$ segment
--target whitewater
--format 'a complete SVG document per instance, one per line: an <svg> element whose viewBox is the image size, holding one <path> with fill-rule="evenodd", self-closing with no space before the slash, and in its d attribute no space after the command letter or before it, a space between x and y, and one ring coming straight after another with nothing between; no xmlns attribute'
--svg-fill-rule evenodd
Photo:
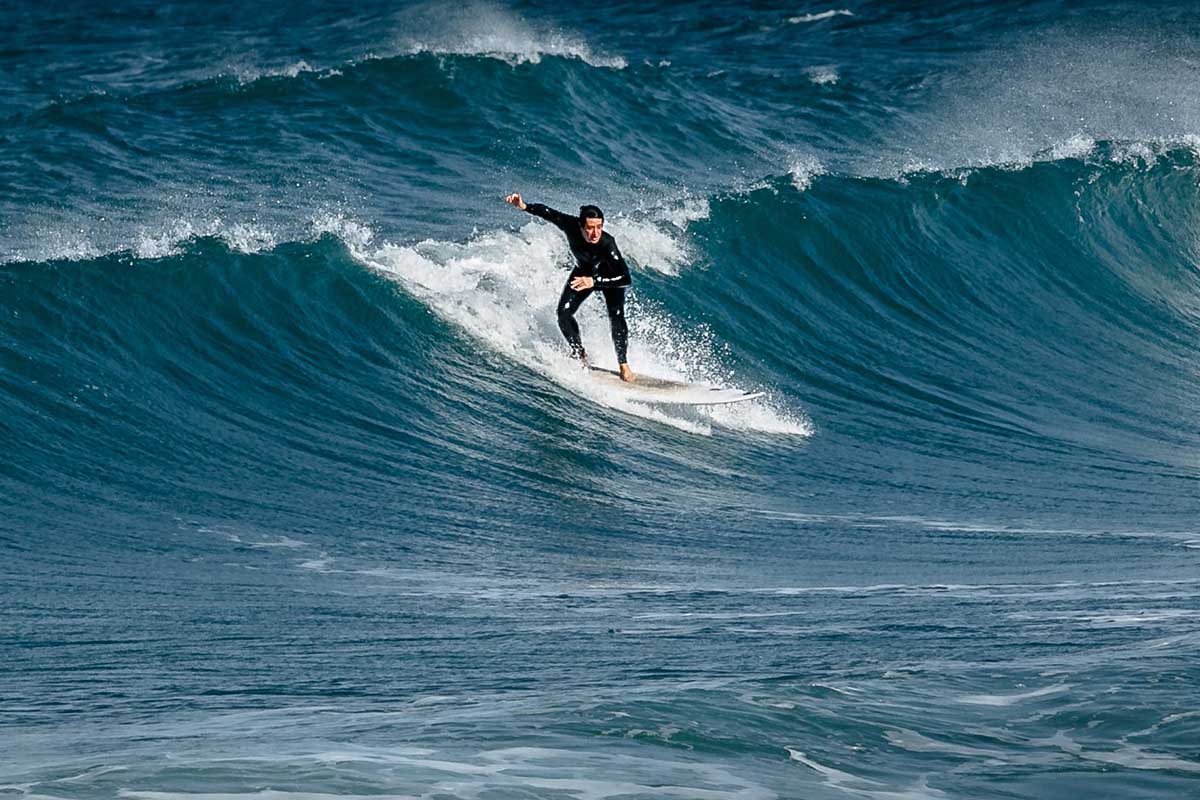
<svg viewBox="0 0 1200 800"><path fill-rule="evenodd" d="M1200 772L1200 415L1200 25L1189 3L764 4L389 3L85 3L0 7L0 754L0 796L180 800L308 798L909 798L1190 797ZM553 307L572 263L560 231L503 203L512 192L565 211L595 202L633 270L627 308L634 371L764 393L746 404L692 408L651 404L589 378L568 359ZM586 347L602 367L616 366L602 302L593 297L578 314Z"/></svg>

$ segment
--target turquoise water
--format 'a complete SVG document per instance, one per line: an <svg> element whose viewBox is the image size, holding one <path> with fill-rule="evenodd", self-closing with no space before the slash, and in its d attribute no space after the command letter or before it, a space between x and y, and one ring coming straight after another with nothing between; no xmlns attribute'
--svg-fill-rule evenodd
<svg viewBox="0 0 1200 800"><path fill-rule="evenodd" d="M80 3L65 10L22 3L0 9L0 664L0 795L35 798L963 798L1190 797L1200 772L1200 421L1200 104L1200 26L1187 4L735 5L369 4L365 6ZM502 203L509 190L565 210L595 201L633 268L630 359L635 371L765 392L763 400L711 409L647 406L588 380L568 362L553 314L569 253L559 231ZM614 361L600 302L580 312L587 350L605 367Z"/></svg>

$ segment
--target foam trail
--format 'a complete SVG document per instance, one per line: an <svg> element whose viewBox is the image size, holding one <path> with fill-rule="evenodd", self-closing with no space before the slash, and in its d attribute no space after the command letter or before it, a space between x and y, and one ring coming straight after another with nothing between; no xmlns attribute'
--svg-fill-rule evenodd
<svg viewBox="0 0 1200 800"><path fill-rule="evenodd" d="M569 256L559 230L533 221L516 233L492 232L463 244L427 240L410 247L387 243L375 248L372 231L344 217L327 217L313 224L317 231L338 234L356 259L396 279L437 313L508 358L601 405L706 436L714 423L727 429L808 436L812 428L803 420L760 401L749 401L744 409L702 412L654 407L632 399L620 388L592 380L564 355L554 309L566 274L560 267ZM631 300L630 360L641 374L684 380L709 379L724 372L706 333L688 335L670 317ZM600 303L591 302L579 311L584 344L597 366L615 367L608 323ZM645 223L625 222L629 255L640 262L667 253L675 257L683 247ZM640 247L649 246L651 255L646 259Z"/></svg>

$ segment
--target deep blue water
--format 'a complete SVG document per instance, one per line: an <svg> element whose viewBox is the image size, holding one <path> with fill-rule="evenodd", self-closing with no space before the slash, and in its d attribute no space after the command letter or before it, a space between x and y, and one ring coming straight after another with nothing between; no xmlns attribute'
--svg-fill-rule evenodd
<svg viewBox="0 0 1200 800"><path fill-rule="evenodd" d="M1191 3L550 4L80 3L0 5L0 796L39 798L571 798L1180 798L1200 795L1200 86L1200 19ZM559 231L502 203L509 191L566 210L597 202L633 268L630 362L636 371L765 391L764 400L708 410L646 405L588 380L568 362L553 314L569 253ZM580 312L587 349L605 366L614 361L600 302Z"/></svg>

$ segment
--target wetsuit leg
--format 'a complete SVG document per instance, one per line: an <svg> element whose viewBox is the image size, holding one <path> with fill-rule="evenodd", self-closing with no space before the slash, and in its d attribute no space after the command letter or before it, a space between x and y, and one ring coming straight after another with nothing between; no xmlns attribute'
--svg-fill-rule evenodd
<svg viewBox="0 0 1200 800"><path fill-rule="evenodd" d="M592 289L577 291L570 288L570 282L573 278L569 278L558 301L557 312L558 324L571 349L571 356L577 358L584 354L579 327L574 316L580 305L592 293Z"/></svg>
<svg viewBox="0 0 1200 800"><path fill-rule="evenodd" d="M624 308L625 288L602 289L610 322L612 338L619 365L627 362L628 327L625 318Z"/></svg>

